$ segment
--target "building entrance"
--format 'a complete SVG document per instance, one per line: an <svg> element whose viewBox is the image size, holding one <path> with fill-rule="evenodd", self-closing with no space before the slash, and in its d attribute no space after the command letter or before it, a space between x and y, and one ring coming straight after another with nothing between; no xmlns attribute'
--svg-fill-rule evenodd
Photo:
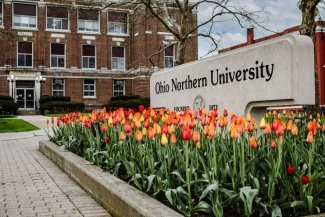
<svg viewBox="0 0 325 217"><path fill-rule="evenodd" d="M33 81L17 81L16 86L16 101L19 106L20 109L34 109L35 107L35 90L34 92L35 85Z"/></svg>

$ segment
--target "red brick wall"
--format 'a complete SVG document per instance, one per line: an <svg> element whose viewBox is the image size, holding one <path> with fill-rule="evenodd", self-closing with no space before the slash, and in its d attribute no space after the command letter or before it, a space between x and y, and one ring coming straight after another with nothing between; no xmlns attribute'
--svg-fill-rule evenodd
<svg viewBox="0 0 325 217"><path fill-rule="evenodd" d="M0 95L10 95L9 92L9 82L7 81L7 77L4 76L0 76Z"/></svg>

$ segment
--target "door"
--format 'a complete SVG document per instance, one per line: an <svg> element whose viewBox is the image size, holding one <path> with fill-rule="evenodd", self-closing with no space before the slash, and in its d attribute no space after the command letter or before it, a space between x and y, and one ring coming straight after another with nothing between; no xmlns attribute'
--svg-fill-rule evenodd
<svg viewBox="0 0 325 217"><path fill-rule="evenodd" d="M35 108L34 95L34 88L16 88L16 101L19 106L19 108L24 109L33 109Z"/></svg>

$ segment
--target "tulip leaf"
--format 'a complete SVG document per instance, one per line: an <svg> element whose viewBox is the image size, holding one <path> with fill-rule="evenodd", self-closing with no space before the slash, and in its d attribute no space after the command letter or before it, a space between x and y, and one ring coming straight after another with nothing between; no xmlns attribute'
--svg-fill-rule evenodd
<svg viewBox="0 0 325 217"><path fill-rule="evenodd" d="M151 175L147 177L148 182L148 186L146 191L148 192L151 188L153 181L156 176L157 175Z"/></svg>
<svg viewBox="0 0 325 217"><path fill-rule="evenodd" d="M250 216L252 214L253 210L253 203L254 199L258 192L258 189L251 189L251 187L250 186L246 186L239 189L240 191L240 197L244 203L245 210L245 214L248 216Z"/></svg>
<svg viewBox="0 0 325 217"><path fill-rule="evenodd" d="M282 213L280 208L279 207L275 205L275 206L272 207L271 216L274 217L282 217Z"/></svg>
<svg viewBox="0 0 325 217"><path fill-rule="evenodd" d="M183 179L178 171L174 171L170 174L176 175L181 182L185 183L185 180Z"/></svg>
<svg viewBox="0 0 325 217"><path fill-rule="evenodd" d="M219 187L218 182L215 182L215 183L208 185L206 189L204 190L199 199L200 201L205 197L206 197L207 194L213 191L219 190L218 189Z"/></svg>
<svg viewBox="0 0 325 217"><path fill-rule="evenodd" d="M295 201L291 203L291 207L295 208L296 207L301 207L299 206L303 207L306 207L306 205L304 201Z"/></svg>
<svg viewBox="0 0 325 217"><path fill-rule="evenodd" d="M193 215L200 212L206 213L212 215L213 213L213 211L211 205L204 201L200 201L191 211L192 216Z"/></svg>

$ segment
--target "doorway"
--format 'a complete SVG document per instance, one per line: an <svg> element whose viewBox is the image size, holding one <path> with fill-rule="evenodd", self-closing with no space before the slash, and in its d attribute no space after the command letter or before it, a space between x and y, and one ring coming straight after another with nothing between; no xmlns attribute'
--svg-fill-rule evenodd
<svg viewBox="0 0 325 217"><path fill-rule="evenodd" d="M16 101L19 106L19 108L24 109L35 109L34 88L16 88Z"/></svg>

